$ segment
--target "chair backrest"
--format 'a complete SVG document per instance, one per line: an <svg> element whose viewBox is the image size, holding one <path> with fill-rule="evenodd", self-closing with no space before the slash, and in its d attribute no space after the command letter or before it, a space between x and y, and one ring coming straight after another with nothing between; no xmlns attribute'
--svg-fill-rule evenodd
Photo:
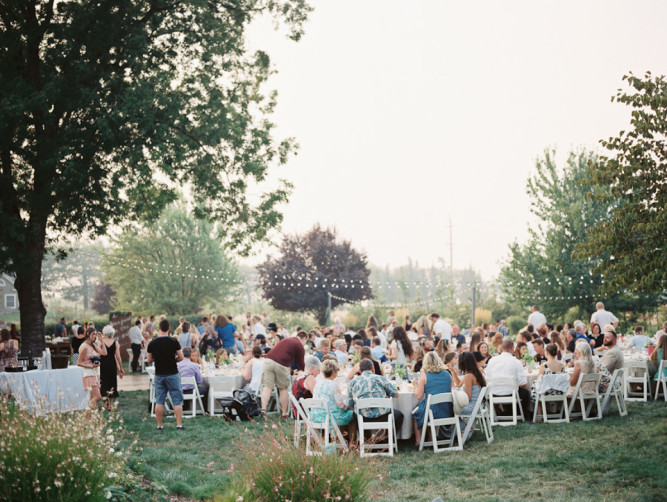
<svg viewBox="0 0 667 502"><path fill-rule="evenodd" d="M453 403L453 398L451 392L450 393L446 393L432 394L428 396L427 405L427 409L434 405L445 403Z"/></svg>
<svg viewBox="0 0 667 502"><path fill-rule="evenodd" d="M499 377L494 377L487 379L488 394L493 394L494 387L511 387L515 390L517 389L517 385L516 381L514 377L505 377L497 376Z"/></svg>
<svg viewBox="0 0 667 502"><path fill-rule="evenodd" d="M661 360L659 366L657 374L656 372L657 377L656 379L658 380L667 378L667 377L664 377L664 371L667 370L667 364L665 364L667 361L663 360Z"/></svg>
<svg viewBox="0 0 667 502"><path fill-rule="evenodd" d="M601 376L599 373L581 373L579 378L579 382L581 383L590 382L594 382L597 384L599 383Z"/></svg>
<svg viewBox="0 0 667 502"><path fill-rule="evenodd" d="M231 392L235 390L233 382L228 380L219 380L215 378L210 378L208 382L209 384L209 392Z"/></svg>
<svg viewBox="0 0 667 502"><path fill-rule="evenodd" d="M608 389L612 391L615 390L619 390L623 380L624 372L624 368L614 370L612 375Z"/></svg>
<svg viewBox="0 0 667 502"><path fill-rule="evenodd" d="M184 385L193 385L196 387L197 385L195 377L181 377L181 384Z"/></svg>
<svg viewBox="0 0 667 502"><path fill-rule="evenodd" d="M393 409L393 402L391 398L367 398L363 399L359 399L355 401L355 409L358 410L366 409L385 408Z"/></svg>
<svg viewBox="0 0 667 502"><path fill-rule="evenodd" d="M637 369L643 369L644 371L648 371L648 362L646 361L634 360L630 360L624 365L628 368Z"/></svg>
<svg viewBox="0 0 667 502"><path fill-rule="evenodd" d="M310 410L315 409L320 409L328 411L328 408L322 399L308 398L301 398L300 401L302 408L308 416L310 414Z"/></svg>

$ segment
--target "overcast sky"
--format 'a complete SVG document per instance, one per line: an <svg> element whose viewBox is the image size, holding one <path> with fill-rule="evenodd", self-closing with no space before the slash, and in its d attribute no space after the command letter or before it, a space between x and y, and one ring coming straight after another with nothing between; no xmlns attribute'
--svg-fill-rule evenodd
<svg viewBox="0 0 667 502"><path fill-rule="evenodd" d="M315 9L299 44L289 41L268 22L255 23L250 32L250 45L268 51L278 72L269 82L279 92L275 116L277 138L294 136L300 144L299 154L272 174L295 184L290 203L284 206L284 233L305 232L316 223L334 227L375 265L396 267L407 263L408 256L428 267L441 255L449 261L449 217L453 223L454 268L474 267L486 280L497 274L510 242L526 240L530 216L525 184L538 156L548 147L557 147L562 161L570 149L583 147L599 151L598 141L626 128L630 116L625 106L610 102L627 72L667 74L667 1L478 1L458 2L434 0L310 0ZM249 264L266 257L265 248Z"/></svg>

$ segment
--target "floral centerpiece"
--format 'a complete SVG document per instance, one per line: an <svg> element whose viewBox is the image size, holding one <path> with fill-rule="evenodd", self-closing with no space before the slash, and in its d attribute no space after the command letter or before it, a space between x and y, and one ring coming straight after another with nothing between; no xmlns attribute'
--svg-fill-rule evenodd
<svg viewBox="0 0 667 502"><path fill-rule="evenodd" d="M390 375L390 379L395 380L399 378L403 379L407 378L407 367L403 365L396 365L393 369Z"/></svg>
<svg viewBox="0 0 667 502"><path fill-rule="evenodd" d="M526 365L527 364L531 364L535 362L535 361L532 355L527 351L522 355L522 358Z"/></svg>

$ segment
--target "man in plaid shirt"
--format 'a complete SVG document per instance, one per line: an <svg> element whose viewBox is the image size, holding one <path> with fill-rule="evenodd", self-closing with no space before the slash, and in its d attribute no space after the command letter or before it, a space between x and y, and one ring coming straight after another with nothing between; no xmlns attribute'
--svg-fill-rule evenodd
<svg viewBox="0 0 667 502"><path fill-rule="evenodd" d="M355 377L348 387L348 405L353 408L355 399L397 397L398 393L397 389L388 379L383 376L373 374L373 362L369 359L362 359L359 364L361 375ZM375 409L365 409L360 412L366 421L373 422L381 422L386 420L389 413L391 413L391 409L385 408L377 408ZM398 410L394 410L394 417L397 431L401 430L403 419L403 414Z"/></svg>

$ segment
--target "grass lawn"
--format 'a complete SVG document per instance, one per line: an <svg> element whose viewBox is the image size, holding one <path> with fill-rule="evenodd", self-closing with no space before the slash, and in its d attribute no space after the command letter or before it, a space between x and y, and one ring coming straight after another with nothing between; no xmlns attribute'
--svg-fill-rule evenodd
<svg viewBox="0 0 667 502"><path fill-rule="evenodd" d="M490 444L477 432L466 445L464 451L434 454L430 451L418 452L410 441L401 442L398 456L385 462L387 478L374 484L372 499L391 501L429 501L438 496L446 500L557 500L664 500L667 495L667 402L628 403L629 417L619 418L613 405L611 415L600 421L565 424L522 424L515 427L494 427L495 441ZM206 499L224 491L229 479L229 463L239 463L232 441L242 427L262 427L262 423L254 424L232 425L219 418L200 417L183 420L187 430L176 432L174 419L165 419L165 431L157 432L155 422L147 412L147 391L121 392L119 409L127 429L139 436L142 449L132 456L131 467L151 479L166 485L172 493L198 499Z"/></svg>

